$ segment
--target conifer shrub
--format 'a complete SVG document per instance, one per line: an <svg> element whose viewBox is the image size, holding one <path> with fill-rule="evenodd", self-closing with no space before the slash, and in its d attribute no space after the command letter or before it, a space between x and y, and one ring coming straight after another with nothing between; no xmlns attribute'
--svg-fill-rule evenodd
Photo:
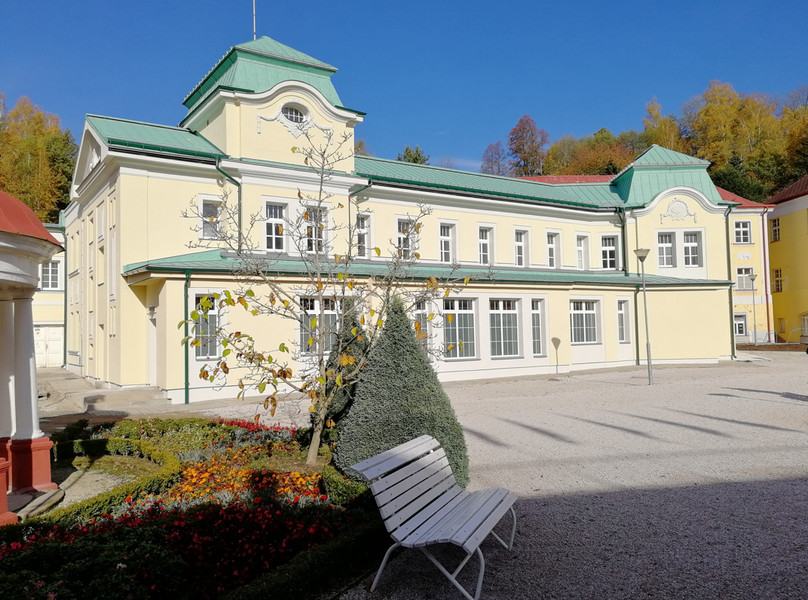
<svg viewBox="0 0 808 600"><path fill-rule="evenodd" d="M344 356L355 361L366 355L368 343L358 316L355 302L349 298L342 300L342 312L337 333L331 347L326 366L326 371L340 372L344 370L340 363ZM337 424L347 412L354 399L356 384L355 380L335 389L336 385L333 379L327 382L326 391L327 395L334 392L326 414L326 421L332 421ZM324 433L322 442L331 442L329 435ZM314 413L311 414L312 425L314 425ZM353 371L353 367L348 365L348 372Z"/></svg>
<svg viewBox="0 0 808 600"><path fill-rule="evenodd" d="M347 469L352 465L397 445L425 434L431 435L439 441L445 450L457 481L462 487L468 483L468 458L463 432L448 398L431 366L426 352L417 339L402 302L398 297L391 301L381 335L370 350L367 367L362 373L356 386L354 400L346 415L337 425L338 436L334 457L336 466L346 475L357 477Z"/></svg>

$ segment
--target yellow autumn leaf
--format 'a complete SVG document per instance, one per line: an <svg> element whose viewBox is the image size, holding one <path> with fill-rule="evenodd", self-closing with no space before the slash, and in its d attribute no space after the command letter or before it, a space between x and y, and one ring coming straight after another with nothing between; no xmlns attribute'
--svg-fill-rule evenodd
<svg viewBox="0 0 808 600"><path fill-rule="evenodd" d="M430 313L427 318L428 321L432 321L435 315L434 313Z"/></svg>
<svg viewBox="0 0 808 600"><path fill-rule="evenodd" d="M447 314L446 317L448 323L452 323L454 319L454 315L452 314Z"/></svg>
<svg viewBox="0 0 808 600"><path fill-rule="evenodd" d="M379 248L377 247L375 247L374 250L377 256L380 256L381 252Z"/></svg>
<svg viewBox="0 0 808 600"><path fill-rule="evenodd" d="M470 278L470 276L464 279L464 285L468 285Z"/></svg>
<svg viewBox="0 0 808 600"><path fill-rule="evenodd" d="M421 325L419 321L415 321L414 324L414 329L416 333L419 333L421 329Z"/></svg>
<svg viewBox="0 0 808 600"><path fill-rule="evenodd" d="M347 288L352 291L354 286L354 285L353 281L348 281L346 284Z"/></svg>

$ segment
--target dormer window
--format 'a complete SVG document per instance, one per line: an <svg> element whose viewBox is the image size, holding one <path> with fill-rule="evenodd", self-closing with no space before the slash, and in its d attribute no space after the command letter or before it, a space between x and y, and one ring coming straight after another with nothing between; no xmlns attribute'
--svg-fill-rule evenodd
<svg viewBox="0 0 808 600"><path fill-rule="evenodd" d="M291 105L287 105L282 108L282 115L289 121L296 124L302 124L305 120L305 115L303 111L296 107Z"/></svg>

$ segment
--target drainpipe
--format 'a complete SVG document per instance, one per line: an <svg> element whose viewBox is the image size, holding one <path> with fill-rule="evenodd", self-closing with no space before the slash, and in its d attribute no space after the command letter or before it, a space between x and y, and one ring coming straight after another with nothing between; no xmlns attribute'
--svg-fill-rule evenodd
<svg viewBox="0 0 808 600"><path fill-rule="evenodd" d="M190 271L185 269L184 300L184 335L185 339L184 348L184 403L189 405L189 346L188 342L189 330L188 318L189 312L189 308L188 304L189 300L190 276Z"/></svg>
<svg viewBox="0 0 808 600"><path fill-rule="evenodd" d="M616 213L621 223L621 237L622 241L621 245L622 263L622 269L625 275L628 275L627 245L627 220L624 208L616 207Z"/></svg>
<svg viewBox="0 0 808 600"><path fill-rule="evenodd" d="M68 282L69 278L68 267L68 250L67 237L62 230L65 238L64 245L64 254L63 265L64 269L63 278L64 282L63 299L63 321L64 325L63 332L63 368L67 369L68 326Z"/></svg>
<svg viewBox="0 0 808 600"><path fill-rule="evenodd" d="M237 243L238 253L241 254L243 246L242 208L242 191L241 184L220 168L220 159L217 159L215 166L216 170L228 180L237 187L238 193L237 197L238 211L238 238Z"/></svg>
<svg viewBox="0 0 808 600"><path fill-rule="evenodd" d="M772 318L770 312L771 307L769 301L770 295L770 285L768 275L769 271L768 244L768 231L766 217L769 208L765 207L761 215L761 236L760 236L763 253L764 287L763 286L764 297L766 300L766 316L767 342L772 343L771 334L770 319Z"/></svg>
<svg viewBox="0 0 808 600"><path fill-rule="evenodd" d="M729 311L729 328L731 352L731 359L737 358L734 334L734 311L733 288L732 283L733 279L731 259L731 249L729 216L732 211L733 206L728 206L724 214L725 222L725 230L727 265L727 277L730 282L728 289Z"/></svg>

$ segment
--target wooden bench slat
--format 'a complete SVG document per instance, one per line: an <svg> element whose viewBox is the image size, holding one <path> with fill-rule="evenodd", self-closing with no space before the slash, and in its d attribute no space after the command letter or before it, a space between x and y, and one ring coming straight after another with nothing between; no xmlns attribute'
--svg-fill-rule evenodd
<svg viewBox="0 0 808 600"><path fill-rule="evenodd" d="M439 498L442 494L456 485L453 478L446 478L434 486L429 488L421 494L409 494L410 502L403 504L394 512L389 509L389 505L379 508L389 532L391 527L396 529L403 523L407 521L420 511L431 504L435 500Z"/></svg>
<svg viewBox="0 0 808 600"><path fill-rule="evenodd" d="M375 495L382 494L388 489L418 472L424 470L428 470L435 463L442 461L441 465L448 464L448 459L443 449L439 448L437 451L430 452L416 460L378 479L370 485L371 492Z"/></svg>
<svg viewBox="0 0 808 600"><path fill-rule="evenodd" d="M469 553L474 551L484 540L509 510L516 500L516 496L507 490L502 490L506 494L497 497L497 504L493 506L484 521L480 523L476 530L471 533L462 544L458 543Z"/></svg>
<svg viewBox="0 0 808 600"><path fill-rule="evenodd" d="M354 471L362 475L367 479L372 481L378 477L401 466L423 454L424 454L441 446L432 436L424 435L373 457L367 459L350 467Z"/></svg>
<svg viewBox="0 0 808 600"><path fill-rule="evenodd" d="M383 505L405 492L409 489L421 485L423 481L440 474L441 478L450 477L454 478L447 458L443 456L433 459L432 455L428 455L400 470L376 482L378 486L371 489L375 496L379 505Z"/></svg>

